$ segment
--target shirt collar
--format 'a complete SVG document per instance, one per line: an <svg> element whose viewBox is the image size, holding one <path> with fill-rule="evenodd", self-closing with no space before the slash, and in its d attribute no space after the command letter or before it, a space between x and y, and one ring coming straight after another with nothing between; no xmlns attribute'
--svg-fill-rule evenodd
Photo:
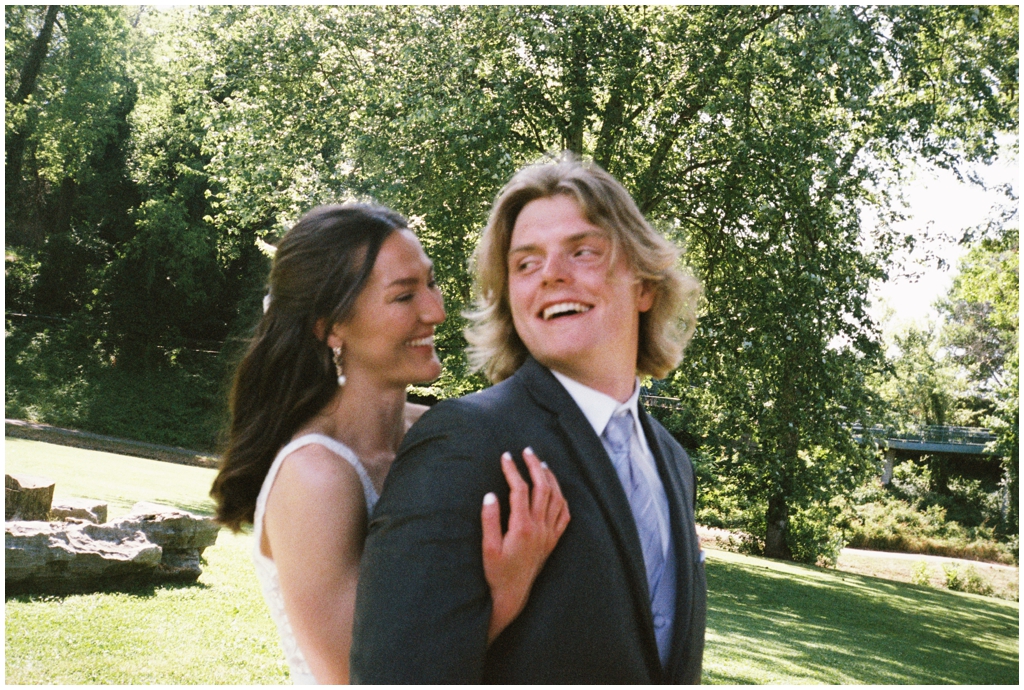
<svg viewBox="0 0 1024 690"><path fill-rule="evenodd" d="M640 391L640 380L636 377L632 396L622 404L606 394L584 385L552 369L551 372L567 391L579 407L599 438L603 434L604 430L612 416L622 410L628 410L639 428L638 407L638 402Z"/></svg>

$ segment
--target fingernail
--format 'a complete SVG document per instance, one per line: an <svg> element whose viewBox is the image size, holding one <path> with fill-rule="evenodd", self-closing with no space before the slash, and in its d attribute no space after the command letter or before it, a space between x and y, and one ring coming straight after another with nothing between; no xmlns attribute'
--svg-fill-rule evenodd
<svg viewBox="0 0 1024 690"><path fill-rule="evenodd" d="M540 466L544 469L549 469L547 463L542 461L540 464Z"/></svg>
<svg viewBox="0 0 1024 690"><path fill-rule="evenodd" d="M486 505L491 505L497 502L497 498L494 492L488 492L484 497L483 501L483 505L488 506Z"/></svg>
<svg viewBox="0 0 1024 690"><path fill-rule="evenodd" d="M532 455L535 455L535 453L531 446L527 446L523 451Z"/></svg>
<svg viewBox="0 0 1024 690"><path fill-rule="evenodd" d="M504 452L501 457L502 460L511 462L512 461L512 457L510 453L508 452Z"/></svg>

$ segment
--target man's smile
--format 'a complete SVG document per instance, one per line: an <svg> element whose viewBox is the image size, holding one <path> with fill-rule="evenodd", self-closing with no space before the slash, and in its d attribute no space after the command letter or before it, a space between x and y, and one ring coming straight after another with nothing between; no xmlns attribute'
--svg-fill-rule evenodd
<svg viewBox="0 0 1024 690"><path fill-rule="evenodd" d="M548 306L541 310L539 316L546 321L563 316L585 313L591 310L594 306L576 301L563 301Z"/></svg>

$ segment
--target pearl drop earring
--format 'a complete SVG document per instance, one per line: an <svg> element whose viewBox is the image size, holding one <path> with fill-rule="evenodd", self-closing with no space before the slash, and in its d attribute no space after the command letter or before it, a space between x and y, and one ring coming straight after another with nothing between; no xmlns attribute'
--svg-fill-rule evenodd
<svg viewBox="0 0 1024 690"><path fill-rule="evenodd" d="M343 367L342 346L333 347L333 361L336 369L338 386L342 388L345 384L347 379L343 372Z"/></svg>

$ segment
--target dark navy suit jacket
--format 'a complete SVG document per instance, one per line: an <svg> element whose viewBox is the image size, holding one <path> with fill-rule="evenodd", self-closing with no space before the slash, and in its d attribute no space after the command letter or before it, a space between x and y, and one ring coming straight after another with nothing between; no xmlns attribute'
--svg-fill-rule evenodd
<svg viewBox="0 0 1024 690"><path fill-rule="evenodd" d="M659 662L640 543L628 501L600 440L571 396L546 368L529 358L511 378L484 391L433 406L407 434L373 514L359 577L351 667L352 682L382 684L431 683L696 683L700 681L706 619L706 580L694 521L695 477L688 455L658 422L641 410L640 418L668 497L678 570L676 619L670 661L664 670ZM508 489L500 468L500 454L509 450L527 477L520 452L530 445L557 476L573 518L535 583L522 614L488 648L486 640L491 602L482 567L480 511L484 494L497 493L507 519Z"/></svg>

